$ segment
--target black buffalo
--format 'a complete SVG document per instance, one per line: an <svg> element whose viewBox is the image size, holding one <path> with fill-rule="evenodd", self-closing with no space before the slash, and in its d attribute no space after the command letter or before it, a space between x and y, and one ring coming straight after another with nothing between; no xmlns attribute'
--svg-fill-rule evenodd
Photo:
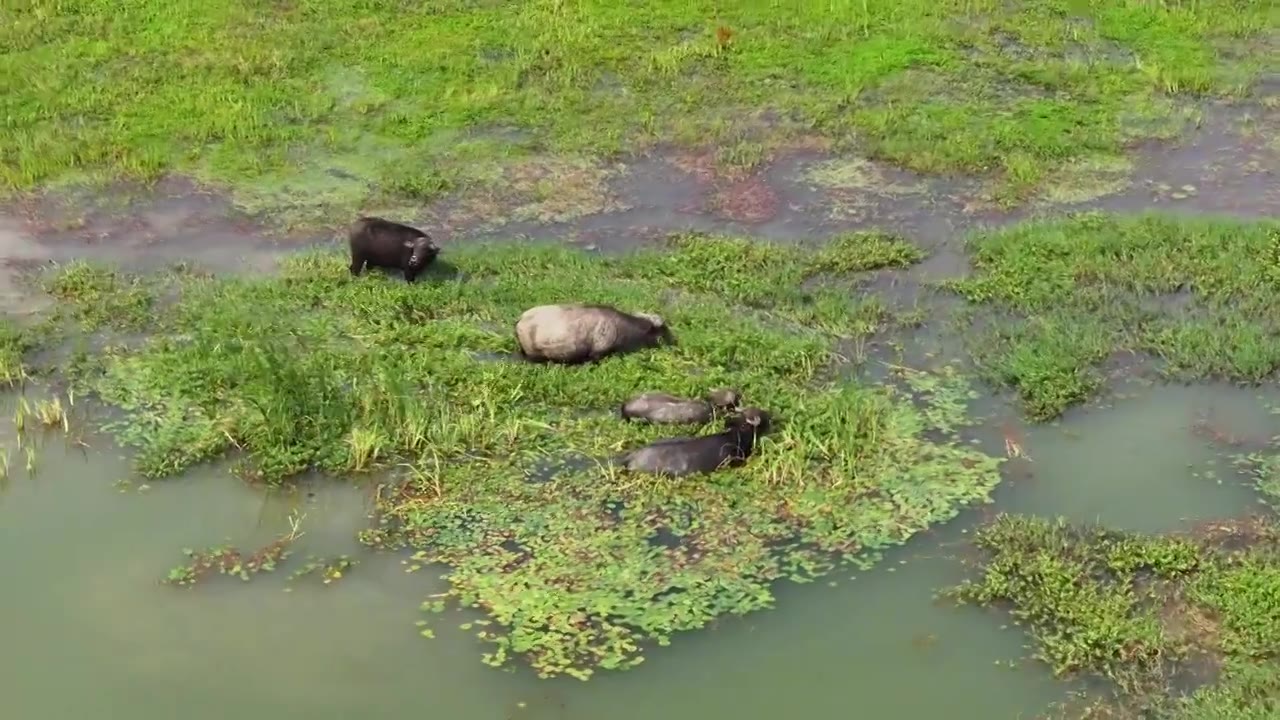
<svg viewBox="0 0 1280 720"><path fill-rule="evenodd" d="M349 238L351 257L350 272L354 275L359 275L365 266L389 268L402 270L406 281L412 283L421 271L435 260L440 250L428 234L416 228L377 217L361 217L350 227Z"/></svg>
<svg viewBox="0 0 1280 720"><path fill-rule="evenodd" d="M752 455L758 436L768 431L771 417L763 410L748 406L739 415L728 418L723 432L711 435L663 439L629 452L618 458L627 470L669 476L683 476L713 472L719 469L741 465Z"/></svg>

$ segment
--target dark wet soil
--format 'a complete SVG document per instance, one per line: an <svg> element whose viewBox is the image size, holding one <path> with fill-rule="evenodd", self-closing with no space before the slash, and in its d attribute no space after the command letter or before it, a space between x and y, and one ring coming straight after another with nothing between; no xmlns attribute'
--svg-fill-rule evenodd
<svg viewBox="0 0 1280 720"><path fill-rule="evenodd" d="M470 222L449 215L456 201L424 207L416 220L445 242L516 237L561 238L592 250L618 251L683 230L722 232L781 241L818 242L840 232L873 229L902 234L929 252L928 260L908 273L896 273L891 295L913 296L922 282L961 274L968 268L961 238L975 228L1017 221L1033 215L1090 208L1123 211L1157 208L1194 213L1224 213L1252 217L1280 215L1280 143L1276 142L1280 111L1273 103L1204 107L1199 127L1177 141L1144 143L1133 150L1131 176L1122 189L1086 202L1069 204L1034 201L1013 209L1001 209L985 199L984 179L922 176L863 158L834 155L810 148L782 154L756 169L737 173L718 170L712 156L667 151L636 159L609 177L612 210L561 221ZM45 193L0 208L0 302L12 311L33 309L15 281L20 270L46 262L80 258L110 261L141 270L187 261L212 272L270 271L281 254L303 247L341 242L342 228L286 235L234 208L228 200L181 178L169 178L150 188L124 187L117 192L95 195Z"/></svg>

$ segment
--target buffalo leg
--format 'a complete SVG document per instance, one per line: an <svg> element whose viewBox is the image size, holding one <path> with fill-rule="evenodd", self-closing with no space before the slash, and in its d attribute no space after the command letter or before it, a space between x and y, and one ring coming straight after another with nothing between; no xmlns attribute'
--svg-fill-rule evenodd
<svg viewBox="0 0 1280 720"><path fill-rule="evenodd" d="M362 255L358 254L353 254L350 267L350 271L353 276L358 276L364 268L366 261Z"/></svg>

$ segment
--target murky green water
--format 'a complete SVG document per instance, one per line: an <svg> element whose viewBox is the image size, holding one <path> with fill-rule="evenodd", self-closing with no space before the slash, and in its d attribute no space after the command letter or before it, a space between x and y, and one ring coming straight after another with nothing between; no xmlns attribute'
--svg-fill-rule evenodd
<svg viewBox="0 0 1280 720"><path fill-rule="evenodd" d="M892 554L874 572L838 574L838 584L783 585L777 610L722 622L705 632L681 636L635 671L603 675L589 682L538 679L524 669L507 673L482 666L478 642L449 626L472 617L457 611L434 623L438 638L426 641L415 632L419 602L442 587L434 572L406 573L399 556L364 552L353 539L365 522L366 497L360 488L317 480L295 495L269 496L240 484L221 467L122 493L114 482L127 476L127 462L105 446L83 453L51 434L37 453L37 474L28 477L21 452L11 452L11 473L0 490L0 565L6 573L1 596L0 694L9 717L61 720L109 715L136 718L398 718L425 713L464 720L514 718L777 718L788 714L989 720L1032 716L1068 689L1034 662L1012 669L996 664L1019 658L1026 638L997 613L934 604L933 590L960 580L965 527L981 517L976 511ZM1062 425L1027 430L1019 442L1034 461L1013 463L996 507L1153 530L1180 528L1185 521L1230 516L1252 507L1255 498L1218 463L1222 486L1205 476L1216 451L1194 429L1198 417L1242 435L1268 426L1255 393L1214 387L1148 389L1110 409L1072 414ZM218 576L189 591L161 585L159 579L182 560L181 549L229 542L255 547L286 531L293 512L303 516L296 555L283 569L247 584ZM346 579L330 587L308 578L285 593L287 573L308 554L351 553L361 561ZM0 431L15 448L11 399L0 411Z"/></svg>

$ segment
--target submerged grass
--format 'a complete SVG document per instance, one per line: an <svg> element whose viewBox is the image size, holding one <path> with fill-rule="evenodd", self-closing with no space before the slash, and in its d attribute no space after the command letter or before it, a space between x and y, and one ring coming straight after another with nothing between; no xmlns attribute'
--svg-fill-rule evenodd
<svg viewBox="0 0 1280 720"><path fill-rule="evenodd" d="M1172 720L1240 720L1275 717L1280 711L1280 670L1274 659L1280 640L1280 533L1270 518L1211 526L1191 535L1145 536L1030 517L1003 515L979 531L975 541L984 554L977 579L951 590L951 595L967 603L1006 606L1037 640L1037 655L1060 673L1094 673L1114 682L1119 690L1116 700L1095 703L1083 716Z"/></svg>
<svg viewBox="0 0 1280 720"><path fill-rule="evenodd" d="M28 377L29 368L26 359L26 354L37 346L29 331L16 325L6 318L0 324L0 385L11 386L21 383Z"/></svg>
<svg viewBox="0 0 1280 720"><path fill-rule="evenodd" d="M718 144L729 162L753 164L790 137L815 132L840 140L853 139L877 156L925 172L995 172L1007 199L1025 198L1056 170L1115 157L1132 139L1176 130L1178 96L1242 95L1259 73L1276 64L1264 48L1280 24L1276 5L1222 0L1105 3L1058 0L1013 4L991 0L877 0L791 3L784 10L762 3L718 7L662 0L637 9L608 2L440 3L413 7L397 2L340 3L327 0L273 4L270 9L242 0L222 3L88 0L71 5L24 0L2 10L0 73L0 186L12 190L89 177L129 176L149 179L174 170L236 187L243 202L273 207L314 203L349 210L374 196L419 203L452 189L502 175L493 165L531 155L554 155L584 162L665 141Z"/></svg>
<svg viewBox="0 0 1280 720"><path fill-rule="evenodd" d="M1117 353L1132 352L1159 358L1164 376L1180 379L1219 377L1254 383L1273 376L1280 366L1280 270L1280 222L1175 217L1152 214L1125 216L1088 213L1061 219L1038 221L982 234L971 240L975 276L948 285L987 313L975 313L970 336L974 356L989 378L1018 392L1027 415L1038 420L1052 419L1068 407L1089 398L1102 384L1101 367Z"/></svg>
<svg viewBox="0 0 1280 720"><path fill-rule="evenodd" d="M596 668L623 668L640 661L643 647L722 616L769 607L774 580L820 576L844 560L874 561L874 554L984 498L998 480L997 461L956 440L969 390L956 375L903 372L901 386L867 387L851 379L830 380L840 339L861 336L893 320L884 305L851 292L862 270L911 264L921 253L893 237L852 234L823 249L753 243L717 236L675 235L666 246L608 258L548 244L460 245L423 281L412 285L375 273L353 279L339 254L321 251L289 258L276 278L209 278L191 274L156 282L119 277L114 283L67 283L88 271L68 268L51 286L88 288L84 303L133 307L132 292L165 285L177 294L171 304L151 300L150 339L114 348L79 366L78 381L124 413L114 429L136 448L140 472L166 476L232 449L242 449L241 475L277 483L310 467L344 474L402 466L398 480L379 491L379 522L362 537L373 546L413 548L420 562L448 564L452 599L487 611L497 623L482 630L493 665L524 656L543 675L588 676ZM677 481L619 473L606 460L627 447L681 431L624 424L616 415L622 400L647 389L697 396L719 384L740 388L747 400L775 412L779 424L747 467L706 478ZM514 362L513 322L529 306L556 301L602 302L664 315L679 340L677 346L611 358L593 366L565 367Z"/></svg>

